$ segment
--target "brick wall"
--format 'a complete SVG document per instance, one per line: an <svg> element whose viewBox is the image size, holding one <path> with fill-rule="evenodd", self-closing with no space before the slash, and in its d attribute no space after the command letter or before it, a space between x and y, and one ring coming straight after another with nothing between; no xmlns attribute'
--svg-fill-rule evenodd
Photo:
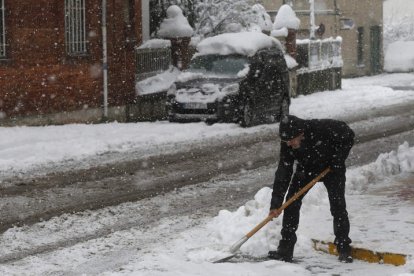
<svg viewBox="0 0 414 276"><path fill-rule="evenodd" d="M16 116L24 116L80 110L87 108L99 108L103 104L102 87L102 72L101 61L102 57L101 18L101 0L86 0L86 29L88 44L88 54L81 57L69 57L65 51L64 16L64 0L27 0L23 1L5 0L6 11L7 49L8 54L6 60L0 60L0 112L8 118ZM109 89L108 96L109 106L125 105L134 95L134 52L133 47L137 41L137 29L140 9L136 9L131 16L124 16L126 2L133 7L134 3L140 8L140 1L134 0L108 0L108 43ZM127 19L132 21L131 27L127 26Z"/></svg>

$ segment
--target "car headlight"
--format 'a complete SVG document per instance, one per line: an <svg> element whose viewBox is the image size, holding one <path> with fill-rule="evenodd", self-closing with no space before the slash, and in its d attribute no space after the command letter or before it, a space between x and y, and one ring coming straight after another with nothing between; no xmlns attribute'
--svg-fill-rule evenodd
<svg viewBox="0 0 414 276"><path fill-rule="evenodd" d="M175 95L176 93L176 86L174 82L169 88L167 91L167 96L170 95Z"/></svg>
<svg viewBox="0 0 414 276"><path fill-rule="evenodd" d="M240 88L238 83L234 84L231 84L226 86L221 89L222 93L229 94L235 94L239 92L239 88Z"/></svg>

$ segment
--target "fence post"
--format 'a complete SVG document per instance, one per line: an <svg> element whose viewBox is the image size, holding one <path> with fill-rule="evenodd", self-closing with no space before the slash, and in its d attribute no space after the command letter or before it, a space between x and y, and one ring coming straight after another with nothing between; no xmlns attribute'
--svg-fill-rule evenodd
<svg viewBox="0 0 414 276"><path fill-rule="evenodd" d="M187 69L190 60L189 57L189 46L191 39L190 37L179 37L175 38L170 38L171 42L171 50L172 64L178 68L178 69L183 70Z"/></svg>
<svg viewBox="0 0 414 276"><path fill-rule="evenodd" d="M287 53L292 57L295 59L296 59L297 50L296 47L296 30L294 29L288 29L288 34L285 41L286 41L285 45Z"/></svg>

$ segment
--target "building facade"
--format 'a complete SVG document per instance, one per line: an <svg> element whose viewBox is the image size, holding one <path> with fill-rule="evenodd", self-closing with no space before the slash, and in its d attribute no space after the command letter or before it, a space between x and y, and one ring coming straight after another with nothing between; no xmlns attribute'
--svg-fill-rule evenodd
<svg viewBox="0 0 414 276"><path fill-rule="evenodd" d="M318 28L315 32L315 39L341 36L343 40L342 45L342 55L344 63L343 68L343 75L347 77L368 75L380 73L383 67L383 0L366 0L362 1L354 0L314 0L314 25ZM301 21L301 25L298 34L298 39L310 39L311 5L309 0L256 0L252 2L260 2L272 16L275 16L280 6L284 4L290 4L295 11L297 16Z"/></svg>
<svg viewBox="0 0 414 276"><path fill-rule="evenodd" d="M40 124L45 123L91 122L102 120L103 115L103 106L109 106L108 117L124 117L124 106L134 98L134 79L135 65L134 46L141 41L141 11L142 5L141 0L30 0L24 1L0 0L0 125L11 124L20 118L32 119ZM103 38L103 13L106 9L106 44ZM107 49L107 63L104 65L104 44ZM107 81L105 81L104 71L107 71Z"/></svg>

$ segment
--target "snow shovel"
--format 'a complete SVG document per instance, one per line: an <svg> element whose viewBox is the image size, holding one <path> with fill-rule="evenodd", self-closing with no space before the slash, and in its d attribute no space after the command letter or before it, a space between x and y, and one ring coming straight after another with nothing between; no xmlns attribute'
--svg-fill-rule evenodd
<svg viewBox="0 0 414 276"><path fill-rule="evenodd" d="M269 215L242 238L230 247L229 251L229 255L223 258L220 258L216 260L212 260L213 263L217 263L224 262L230 259L235 256L237 252L246 241L250 238L276 216L274 215ZM291 203L297 199L302 195L309 190L323 177L330 172L330 168L328 167L321 173L305 186L301 189L293 196L284 203L278 210L280 212L287 208Z"/></svg>

